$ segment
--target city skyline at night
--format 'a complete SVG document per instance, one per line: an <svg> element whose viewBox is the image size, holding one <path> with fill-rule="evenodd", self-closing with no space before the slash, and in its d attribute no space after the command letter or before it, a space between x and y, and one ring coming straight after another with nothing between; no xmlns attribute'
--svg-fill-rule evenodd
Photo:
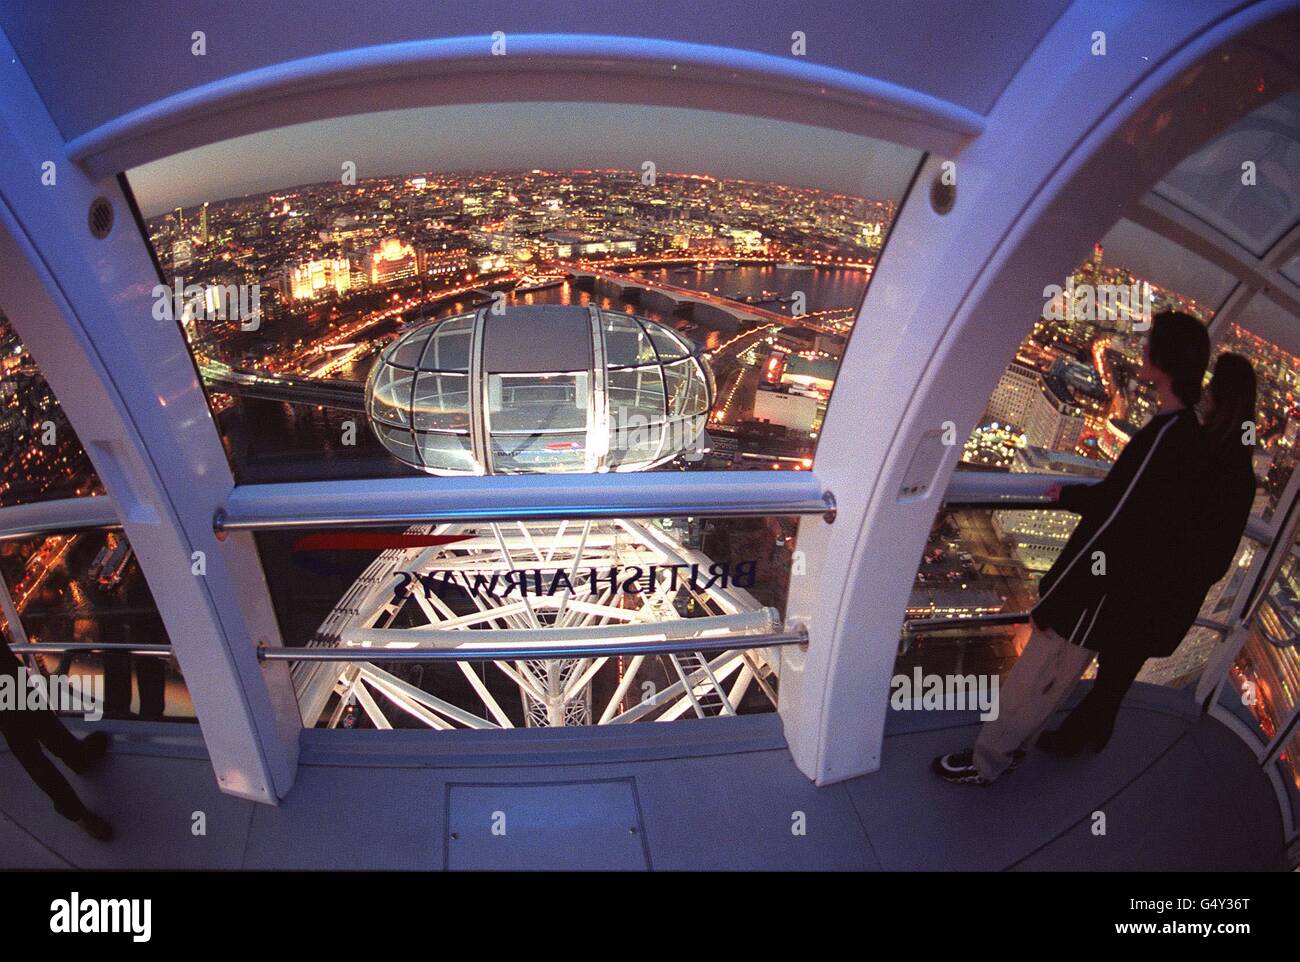
<svg viewBox="0 0 1300 962"><path fill-rule="evenodd" d="M694 109L588 103L533 103L529 102L407 109L315 121L229 140L145 164L131 172L132 186L142 213L148 218L174 208L282 189L286 186L339 182L343 162L354 162L358 180L431 172L463 174L486 170L571 169L639 169L650 160L660 173L691 173L801 186L841 193L901 197L913 173L915 151L880 140L799 124Z"/></svg>

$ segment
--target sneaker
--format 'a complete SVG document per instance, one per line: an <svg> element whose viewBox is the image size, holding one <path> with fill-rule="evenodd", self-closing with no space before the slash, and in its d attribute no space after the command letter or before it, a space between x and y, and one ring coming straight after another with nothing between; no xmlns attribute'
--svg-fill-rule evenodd
<svg viewBox="0 0 1300 962"><path fill-rule="evenodd" d="M994 781L981 775L973 764L973 750L968 750L941 755L933 760L932 769L938 776L952 783L976 785L986 787Z"/></svg>
<svg viewBox="0 0 1300 962"><path fill-rule="evenodd" d="M75 765L70 765L73 771L79 774L89 771L95 767L106 754L109 746L110 740L107 734L101 731L92 733L80 742L80 756Z"/></svg>
<svg viewBox="0 0 1300 962"><path fill-rule="evenodd" d="M87 810L76 823L92 838L98 841L105 842L111 841L114 836L114 832L110 824L92 811Z"/></svg>
<svg viewBox="0 0 1300 962"><path fill-rule="evenodd" d="M1026 749L1016 749L1012 754L1011 762L1007 770L1008 772L1016 770L1027 755Z"/></svg>

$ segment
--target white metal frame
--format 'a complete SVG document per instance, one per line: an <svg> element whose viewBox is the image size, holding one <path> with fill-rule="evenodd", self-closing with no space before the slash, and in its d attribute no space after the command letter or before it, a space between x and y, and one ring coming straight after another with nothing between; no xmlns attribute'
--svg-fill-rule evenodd
<svg viewBox="0 0 1300 962"><path fill-rule="evenodd" d="M637 595L633 606L620 592L589 590L584 601L568 590L545 596L511 592L496 596L470 595L478 610L459 616L436 595L425 596L418 581L409 579L400 602L394 597L395 573L461 572L491 579L518 568L565 572L575 588L583 584L591 568L647 571L670 564L710 566L708 557L674 540L651 522L621 520L502 525L496 522L421 526L411 532L469 536L469 540L439 547L384 550L323 622L308 650L329 647L399 650L415 655L422 649L465 652L457 665L477 694L478 704L455 704L423 688L407 684L370 662L298 664L293 673L307 724L322 716L333 693L342 702L357 699L377 728L390 725L382 706L361 694L368 685L393 705L431 727L515 727L506 712L475 673L477 649L515 645L534 648L537 658L489 663L518 687L529 726L558 727L570 724L619 724L648 719L669 721L691 711L697 716L732 714L754 680L775 706L775 691L764 681L779 670L779 660L764 649L726 651L709 662L697 651L664 654L680 678L646 702L636 681L647 657L639 654L626 665L609 664L620 681L597 716L591 704L590 682L610 663L609 656L576 658L546 656L576 641L618 642L636 638L696 639L705 652L709 636L730 641L737 635L769 633L779 628L779 615L736 586L690 589L685 581L660 570L654 590ZM398 609L415 602L429 623L421 627L392 627ZM705 611L701 617L681 617L676 606L691 598ZM326 727L337 727L341 714L337 707ZM618 711L631 690L635 705ZM721 684L735 674L729 690Z"/></svg>
<svg viewBox="0 0 1300 962"><path fill-rule="evenodd" d="M151 320L154 267L115 178L94 182L66 158L66 146L4 36L0 35L0 167L7 171L0 188L0 303L15 306L6 313L45 376L82 441L149 582L187 682L220 787L228 793L272 804L289 791L295 777L300 722L286 667L259 665L255 645L279 640L278 629L252 539L245 535L218 543L211 529L211 513L234 485L192 361L176 327ZM86 215L96 196L108 197L115 208L115 227L104 241L93 238ZM42 164L51 158L58 164L56 186L41 185ZM203 552L206 575L193 575L195 550ZM77 512L60 507L50 511L71 516Z"/></svg>
<svg viewBox="0 0 1300 962"><path fill-rule="evenodd" d="M595 37L511 38L516 56L495 62L458 41L432 41L332 54L255 71L152 104L65 144L9 45L0 36L0 167L32 175L5 178L0 215L0 303L22 304L11 319L45 372L87 447L159 601L224 791L273 803L292 784L300 723L288 671L256 662L255 645L277 643L278 633L252 537L233 526L223 542L214 537L213 516L221 509L253 519L302 517L302 511L338 511L350 492L346 486L270 486L278 491L235 490L189 354L176 328L148 326L153 269L112 172L186 148L295 121L398 106L519 99L542 84L570 78L607 100L694 106L810 122L882 137L933 153L894 227L842 364L821 439L816 476L804 475L798 500L826 485L837 499L838 521L805 520L798 538L807 573L793 578L787 620L808 625L810 646L783 658L781 713L795 763L820 785L878 768L898 628L916 560L960 448L932 450L939 425L969 430L1041 299L1033 279L1062 277L1114 220L1113 208L1094 202L1099 190L1123 209L1137 203L1168 165L1216 130L1154 123L1162 109L1229 123L1239 107L1195 71L1214 52L1256 32L1216 74L1216 83L1277 70L1260 55L1271 20L1297 10L1288 0L1193 6L1084 0L1068 8L1035 49L986 117L893 85L787 60L682 44ZM550 476L542 486L556 511L602 503L607 517L627 516L623 495L671 496L660 512L737 498L736 482L686 472L647 482L647 476ZM410 518L426 489L371 485L375 511ZM950 214L937 215L925 197L945 158L956 158L957 201ZM1144 54L1088 59L1095 30L1144 39ZM118 224L106 241L94 241L85 226L87 206L99 194L113 202ZM527 494L496 479L467 479L486 504L502 494L522 501ZM40 164L50 158L60 164L57 190L40 186ZM207 552L207 577L191 577L188 559L195 549ZM781 509L754 499L750 513ZM1158 14L1158 35L1143 25Z"/></svg>
<svg viewBox="0 0 1300 962"><path fill-rule="evenodd" d="M1068 274L1122 211L1134 207L1170 165L1237 118L1241 107L1226 100L1224 92L1247 85L1242 64L1265 70L1281 90L1296 83L1247 50L1233 50L1231 66L1197 72L1197 66L1273 16L1295 15L1294 4L1262 3L1210 23L1188 10L1162 7L1163 27L1147 58L1083 68L1081 43L1097 29L1120 34L1140 8L1077 3L1055 24L987 117L986 130L956 157L957 197L953 211L941 216L919 195L904 203L862 308L827 414L816 472L837 498L838 520L832 528L802 525L799 544L808 557L808 577L793 580L787 614L810 625L811 643L805 656L791 654L783 664L782 713L795 762L821 785L878 768L898 633L917 558L961 448L935 449L942 424L953 422L957 438L968 436L1006 362L1025 333L1023 319L1040 313L1042 286ZM1157 126L1156 118L1183 115L1215 118L1214 124ZM936 156L923 172L913 194L928 192L944 161ZM861 411L872 411L875 429L862 433ZM861 464L878 466L863 490ZM922 278L923 260L944 269ZM857 435L855 446L839 441Z"/></svg>

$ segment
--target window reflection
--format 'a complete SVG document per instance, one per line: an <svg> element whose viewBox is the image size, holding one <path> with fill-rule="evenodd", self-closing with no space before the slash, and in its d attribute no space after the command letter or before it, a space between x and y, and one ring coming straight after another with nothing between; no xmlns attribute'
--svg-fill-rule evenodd
<svg viewBox="0 0 1300 962"><path fill-rule="evenodd" d="M0 573L7 586L29 644L156 645L170 643L149 588L129 543L120 532L88 531L0 543ZM29 656L30 663L43 672L74 675L103 682L104 718L158 720L194 720L194 711L174 657L132 654L112 650ZM16 655L24 653L16 633L10 629L5 635Z"/></svg>

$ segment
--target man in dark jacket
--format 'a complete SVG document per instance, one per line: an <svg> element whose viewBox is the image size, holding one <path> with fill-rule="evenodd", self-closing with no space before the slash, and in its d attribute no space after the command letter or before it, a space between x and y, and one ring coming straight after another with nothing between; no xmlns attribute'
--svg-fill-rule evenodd
<svg viewBox="0 0 1300 962"><path fill-rule="evenodd" d="M55 712L48 707L37 709L29 708L0 710L0 731L14 756L44 793L49 796L59 814L76 823L93 838L106 842L114 836L110 825L86 807L67 780L41 749L46 748L75 772L84 772L104 755L108 745L108 737L101 731L79 740L69 732ZM15 685L19 682L21 663L0 635L0 674L12 676Z"/></svg>
<svg viewBox="0 0 1300 962"><path fill-rule="evenodd" d="M1155 385L1160 412L1134 436L1103 481L1094 486L1074 485L1061 489L1056 507L1079 512L1082 518L1052 568L1039 584L1040 600L1031 613L1032 632L1024 651L1001 685L997 717L984 724L973 749L936 757L932 767L941 777L957 783L986 785L1015 765L1050 718L1068 698L1094 656L1100 655L1100 672L1122 697L1145 658L1174 651L1194 616L1203 591L1185 618L1190 588L1186 578L1195 564L1199 498L1196 480L1203 455L1195 406L1209 356L1209 339L1203 325L1190 315L1170 311L1154 318L1139 376Z"/></svg>
<svg viewBox="0 0 1300 962"><path fill-rule="evenodd" d="M1144 582L1144 607L1133 613L1135 630L1116 624L1117 635L1099 633L1091 647L1099 651L1099 671L1092 689L1056 731L1043 733L1037 744L1047 750L1072 755L1086 747L1098 752L1109 742L1122 700L1147 658L1171 655L1194 623L1209 589L1226 574L1234 558L1254 500L1256 484L1252 461L1253 439L1243 440L1243 428L1254 425L1255 375L1246 358L1229 354L1220 357L1210 389L1210 403L1201 435L1198 460L1192 467L1192 504L1182 504L1173 523L1182 525L1187 542L1162 577ZM1088 518L1105 507L1085 485L1061 489L1061 505Z"/></svg>

